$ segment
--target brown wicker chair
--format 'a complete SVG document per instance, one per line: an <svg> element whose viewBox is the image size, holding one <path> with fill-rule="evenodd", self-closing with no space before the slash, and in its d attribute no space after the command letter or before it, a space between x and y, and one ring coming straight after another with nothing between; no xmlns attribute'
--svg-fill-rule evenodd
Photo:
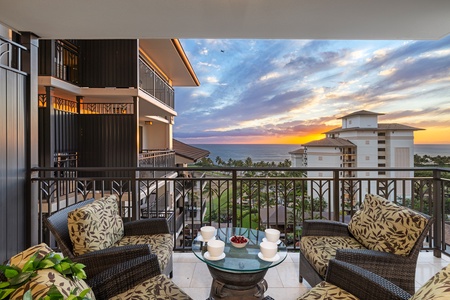
<svg viewBox="0 0 450 300"><path fill-rule="evenodd" d="M44 223L55 238L57 244L64 256L68 257L74 261L82 263L86 265L86 272L89 276L93 276L114 265L120 263L145 255L152 254L150 245L146 244L118 246L91 252L80 255L74 255L72 244L69 233L68 224L68 213L78 208L82 207L95 201L94 199L84 201L80 202L65 208L51 215L44 219ZM153 219L148 219L128 222L124 223L124 232L125 236L129 236L148 235L162 233L169 233L169 228L166 219L162 218L155 218ZM173 262L171 253L169 260L162 273L172 278Z"/></svg>
<svg viewBox="0 0 450 300"><path fill-rule="evenodd" d="M115 263L99 272L97 272L92 276L87 272L87 278L74 280L72 276L63 275L61 271L57 271L50 267L40 268L35 271L34 275L29 278L25 284L19 284L17 289L10 295L12 299L22 299L25 292L30 292L34 300L42 297L48 293L50 289L56 287L61 294L67 297L69 292L78 295L84 290L90 289L85 298L108 299L114 300L141 299L147 299L151 300L160 299L187 300L193 300L187 294L165 275L160 273L158 258L156 254L147 254L131 259L120 261L116 255ZM19 268L23 268L37 252L40 258L52 252L52 251L46 244L42 243L31 247L12 257L7 263L14 265ZM0 281L8 281L6 277L0 270ZM86 272L89 267L89 265L84 268ZM100 260L101 263L105 262Z"/></svg>
<svg viewBox="0 0 450 300"><path fill-rule="evenodd" d="M334 299L344 299L351 300L355 299L368 300L377 300L381 299L386 300L415 300L450 299L450 265L444 268L427 281L417 292L411 294L384 278L362 268L348 263L332 259L329 263L326 280L313 287L310 291L298 298L297 300Z"/></svg>
<svg viewBox="0 0 450 300"><path fill-rule="evenodd" d="M428 234L432 223L432 217L421 214L426 220L425 226L421 234L417 236L411 249L407 255L392 254L388 251L372 250L365 247L359 243L357 238L349 231L349 225L344 223L334 221L322 220L307 220L303 224L302 238L300 242L300 252L299 275L300 283L305 278L312 287L324 280L324 269L326 271L328 260L333 258L356 265L377 274L399 286L411 294L413 294L415 289L415 272L418 255L423 245L423 241ZM317 261L311 261L311 252L324 251L318 255L322 269L319 269ZM316 239L322 238L321 243L307 242ZM376 230L377 223L372 223L371 228ZM417 213L405 208L401 208L409 212ZM365 231L363 236L369 234ZM346 244L349 241L350 246Z"/></svg>
<svg viewBox="0 0 450 300"><path fill-rule="evenodd" d="M111 299L115 300L138 299L162 299L185 300L193 300L188 295L168 278L159 272L159 266L156 255L152 254L121 263L107 269L93 277L86 280L86 282L91 288L97 299Z"/></svg>

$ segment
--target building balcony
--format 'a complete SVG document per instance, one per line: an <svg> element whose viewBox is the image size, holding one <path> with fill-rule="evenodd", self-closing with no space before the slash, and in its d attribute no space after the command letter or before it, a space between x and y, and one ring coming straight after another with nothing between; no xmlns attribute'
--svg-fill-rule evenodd
<svg viewBox="0 0 450 300"><path fill-rule="evenodd" d="M174 109L174 91L172 87L164 80L160 77L154 69L150 67L150 66L140 58L139 63L139 88L162 103L171 108Z"/></svg>

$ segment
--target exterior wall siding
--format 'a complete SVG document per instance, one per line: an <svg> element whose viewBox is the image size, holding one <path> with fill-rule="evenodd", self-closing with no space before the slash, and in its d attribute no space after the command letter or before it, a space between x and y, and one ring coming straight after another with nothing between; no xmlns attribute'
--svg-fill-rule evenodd
<svg viewBox="0 0 450 300"><path fill-rule="evenodd" d="M25 127L26 122L25 117L26 81L26 75L25 75L0 67L0 143L5 146L0 148L0 229L0 261L3 261L23 249L26 245L27 229L27 221L23 214L26 210L26 156Z"/></svg>
<svg viewBox="0 0 450 300"><path fill-rule="evenodd" d="M138 40L78 40L80 60L79 62L80 68L80 86L84 87L97 88L115 87L120 88L137 88L138 60Z"/></svg>
<svg viewBox="0 0 450 300"><path fill-rule="evenodd" d="M137 167L137 144L136 140L137 134L137 127L134 121L134 116L129 114L119 115L100 115L78 114L79 138L79 167Z"/></svg>

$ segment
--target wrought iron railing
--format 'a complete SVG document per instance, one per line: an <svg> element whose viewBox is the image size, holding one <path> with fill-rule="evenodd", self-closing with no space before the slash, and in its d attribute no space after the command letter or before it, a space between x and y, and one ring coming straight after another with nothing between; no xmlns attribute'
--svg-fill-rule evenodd
<svg viewBox="0 0 450 300"><path fill-rule="evenodd" d="M146 63L141 59L139 61L139 88L159 101L173 109L174 107L174 91L172 87L163 79L157 74L153 68L152 68Z"/></svg>
<svg viewBox="0 0 450 300"><path fill-rule="evenodd" d="M174 233L176 251L190 249L190 243L200 227L205 224L221 227L237 226L262 229L270 227L280 229L283 239L290 249L297 249L302 227L303 219L327 219L348 222L363 200L366 193L378 194L399 204L433 216L435 223L424 247L449 253L450 235L448 220L450 216L450 179L450 169L438 168L406 168L402 169L386 168L365 169L288 168L174 168L33 168L32 184L36 185L39 192L32 201L38 202L40 221L45 216L74 203L90 198L99 198L113 193L118 196L121 214L125 221L155 216L166 217ZM103 174L119 170L121 174L130 174L121 178L113 177L71 177L66 175L96 171ZM375 178L367 177L342 177L344 173L361 174L376 174L380 171L390 174L413 174L411 176ZM73 183L78 188L73 193L62 195L58 186ZM307 173L318 172L333 175L326 177L308 177ZM48 239L40 222L39 239L44 240ZM428 171L430 175L418 177L413 175L416 171ZM160 172L166 174L155 178L145 175Z"/></svg>
<svg viewBox="0 0 450 300"><path fill-rule="evenodd" d="M19 44L7 39L0 36L0 66L17 72L22 72L22 51L26 51L27 48Z"/></svg>
<svg viewBox="0 0 450 300"><path fill-rule="evenodd" d="M59 79L69 82L76 85L79 83L79 78L78 74L79 68L79 57L78 50L77 46L66 40L55 40L55 54L54 61L55 65L54 76Z"/></svg>

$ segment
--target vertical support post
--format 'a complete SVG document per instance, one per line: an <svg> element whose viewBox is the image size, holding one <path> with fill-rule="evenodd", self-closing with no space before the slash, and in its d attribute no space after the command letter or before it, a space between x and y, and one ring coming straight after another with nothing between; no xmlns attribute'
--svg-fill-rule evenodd
<svg viewBox="0 0 450 300"><path fill-rule="evenodd" d="M339 195L340 197L339 188L339 170L333 170L333 181L332 200L332 205L333 213L332 211L333 220L338 221L339 219L339 207L340 209L339 202Z"/></svg>
<svg viewBox="0 0 450 300"><path fill-rule="evenodd" d="M136 153L133 157L132 162L133 167L139 167L139 148L138 144L139 140L139 97L133 97L133 120L134 128L130 145L133 149L132 153ZM139 171L135 171L132 177L132 181L131 186L133 187L132 196L132 220L136 220L140 219L140 192L138 179L139 177Z"/></svg>
<svg viewBox="0 0 450 300"><path fill-rule="evenodd" d="M237 227L237 170L233 169L235 170L232 170L232 212L233 214L232 219L232 223L233 227Z"/></svg>
<svg viewBox="0 0 450 300"><path fill-rule="evenodd" d="M27 234L26 241L27 247L40 243L39 232L35 229L40 226L38 215L39 214L38 201L38 183L31 184L31 168L39 166L38 148L38 52L39 44L38 37L28 31L21 34L22 44L29 50L21 52L23 56L21 60L23 71L28 73L26 85L27 89L25 109L25 118L26 154L27 158L26 167L28 174L26 181L26 186L30 188L24 190L27 203L26 220L28 220L26 226Z"/></svg>
<svg viewBox="0 0 450 300"><path fill-rule="evenodd" d="M434 221L435 223L433 227L434 243L433 247L434 251L434 256L441 258L441 251L445 249L445 240L442 239L443 235L443 229L445 225L445 219L443 215L445 211L444 209L443 196L441 185L442 183L441 178L441 174L440 170L435 169L433 172L433 196L434 202L433 209Z"/></svg>

